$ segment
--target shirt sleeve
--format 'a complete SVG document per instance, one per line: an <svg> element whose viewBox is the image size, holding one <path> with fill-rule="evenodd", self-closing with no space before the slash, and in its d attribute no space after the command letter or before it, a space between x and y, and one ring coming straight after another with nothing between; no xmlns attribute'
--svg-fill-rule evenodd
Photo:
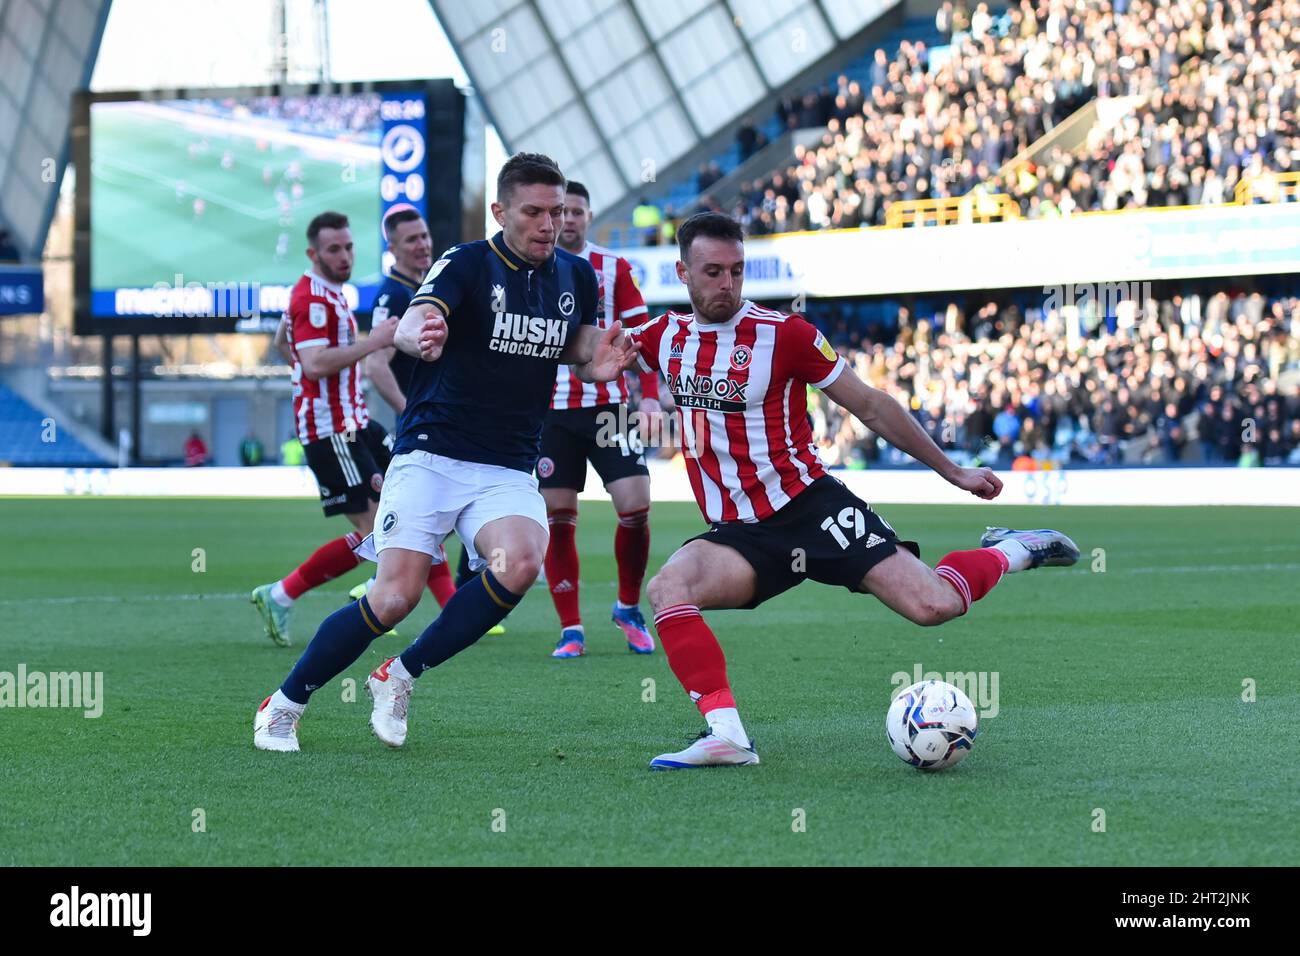
<svg viewBox="0 0 1300 956"><path fill-rule="evenodd" d="M296 351L317 347L338 347L338 322L333 320L333 307L322 297L313 295L308 291L291 301L289 313L293 346Z"/></svg>
<svg viewBox="0 0 1300 956"><path fill-rule="evenodd" d="M667 314L662 315L628 331L627 335L636 346L638 350L637 360L642 372L650 376L660 371L659 360L660 342L667 320ZM658 393L656 381L655 390L656 397Z"/></svg>
<svg viewBox="0 0 1300 956"><path fill-rule="evenodd" d="M627 328L634 324L644 322L648 315L648 309L633 277L630 264L627 259L617 258L614 295L614 306L617 318Z"/></svg>
<svg viewBox="0 0 1300 956"><path fill-rule="evenodd" d="M472 291L477 281L482 261L480 250L473 246L453 246L442 254L432 265L419 290L410 301L409 305L430 304L437 306L444 316L449 318L455 310L461 306Z"/></svg>
<svg viewBox="0 0 1300 956"><path fill-rule="evenodd" d="M783 356L785 364L784 374L820 389L826 388L838 378L846 366L844 359L837 354L823 334L810 323L798 316L790 316L780 327L777 354Z"/></svg>

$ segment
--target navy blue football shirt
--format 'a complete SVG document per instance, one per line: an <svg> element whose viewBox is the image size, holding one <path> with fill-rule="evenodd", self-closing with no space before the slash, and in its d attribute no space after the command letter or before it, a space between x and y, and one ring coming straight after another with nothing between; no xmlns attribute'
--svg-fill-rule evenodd
<svg viewBox="0 0 1300 956"><path fill-rule="evenodd" d="M372 314L372 326L390 318L400 319L405 313L414 294L418 291L420 284L418 280L409 277L393 268L378 290ZM413 368L420 361L396 348L389 364L398 386L404 396Z"/></svg>
<svg viewBox="0 0 1300 956"><path fill-rule="evenodd" d="M447 249L435 263L410 304L433 303L447 316L448 335L442 356L435 362L416 361L406 389L408 404L398 423L394 455L419 449L459 460L493 464L531 473L538 457L542 426L549 407L560 355L582 325L595 325L598 296L596 275L587 260L558 249L542 266L534 266L507 248L502 232L493 237Z"/></svg>

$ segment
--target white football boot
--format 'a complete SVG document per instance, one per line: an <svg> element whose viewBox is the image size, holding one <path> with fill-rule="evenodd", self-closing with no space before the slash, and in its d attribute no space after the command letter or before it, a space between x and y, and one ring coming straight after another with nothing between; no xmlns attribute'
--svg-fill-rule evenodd
<svg viewBox="0 0 1300 956"><path fill-rule="evenodd" d="M711 766L738 766L759 764L760 760L752 744L747 749L710 731L699 734L689 747L679 752L662 754L653 759L649 766L655 770L690 769Z"/></svg>
<svg viewBox="0 0 1300 956"><path fill-rule="evenodd" d="M366 683L367 690L373 701L370 723L374 734L389 747L398 748L404 744L407 734L407 714L414 681L390 673L389 668L394 658L390 658L370 675Z"/></svg>
<svg viewBox="0 0 1300 956"><path fill-rule="evenodd" d="M256 748L269 751L292 752L299 752L300 748L297 733L298 722L301 716L301 711L289 708L271 706L272 697L267 697L255 713L254 728L254 743Z"/></svg>

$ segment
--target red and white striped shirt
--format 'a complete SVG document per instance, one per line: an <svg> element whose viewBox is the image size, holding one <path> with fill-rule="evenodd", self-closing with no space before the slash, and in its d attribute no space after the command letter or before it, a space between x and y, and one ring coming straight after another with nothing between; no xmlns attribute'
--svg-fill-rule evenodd
<svg viewBox="0 0 1300 956"><path fill-rule="evenodd" d="M823 389L835 381L846 366L821 333L803 318L760 307L747 300L732 318L722 323L699 323L694 316L669 312L632 331L642 369L662 373L677 403L688 476L705 520L754 522L769 518L826 473L816 451L806 410L806 384Z"/></svg>
<svg viewBox="0 0 1300 956"><path fill-rule="evenodd" d="M643 321L649 311L633 278L630 263L606 248L588 243L579 255L591 262L598 281L597 327L604 330L617 319L626 328ZM551 409L591 408L609 404L620 404L626 400L626 390L622 378L606 383L587 383L580 380L567 364L557 367L557 381L553 393ZM657 398L657 379L650 374L642 378L643 397Z"/></svg>
<svg viewBox="0 0 1300 956"><path fill-rule="evenodd" d="M360 362L346 367L335 374L314 381L304 375L300 355L303 350L319 347L337 347L351 345L357 341L357 324L341 288L309 270L296 283L291 293L288 313L288 340L293 358L293 404L298 438L304 445L334 435L362 429L370 422L362 388Z"/></svg>

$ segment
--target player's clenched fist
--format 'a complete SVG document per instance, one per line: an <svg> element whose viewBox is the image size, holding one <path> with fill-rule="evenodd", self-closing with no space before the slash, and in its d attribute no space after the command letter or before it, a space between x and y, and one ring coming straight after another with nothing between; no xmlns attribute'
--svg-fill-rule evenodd
<svg viewBox="0 0 1300 956"><path fill-rule="evenodd" d="M431 310L425 316L417 338L417 343L420 359L431 362L436 360L441 356L446 340L448 331L446 322L442 315L435 310Z"/></svg>
<svg viewBox="0 0 1300 956"><path fill-rule="evenodd" d="M1001 482L991 469L984 467L979 468L960 468L952 480L953 484L970 492L980 498L988 500L995 498L1000 494L1003 486Z"/></svg>
<svg viewBox="0 0 1300 956"><path fill-rule="evenodd" d="M407 354L431 362L436 360L441 356L446 340L448 331L445 319L440 310L430 304L411 305L401 319L394 338L394 345Z"/></svg>

